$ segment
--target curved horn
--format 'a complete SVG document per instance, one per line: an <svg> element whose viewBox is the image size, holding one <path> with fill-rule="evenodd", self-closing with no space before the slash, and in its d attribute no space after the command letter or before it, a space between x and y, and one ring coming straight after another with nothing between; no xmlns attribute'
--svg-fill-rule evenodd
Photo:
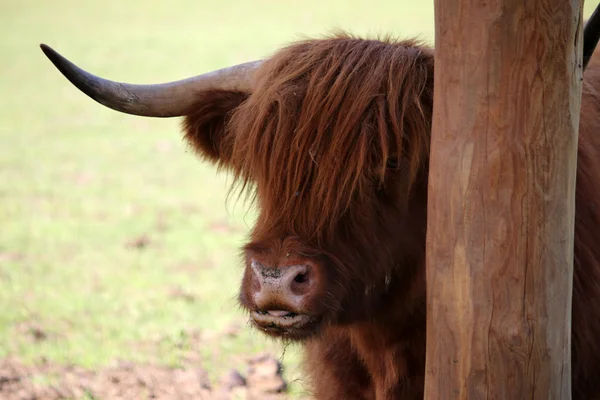
<svg viewBox="0 0 600 400"><path fill-rule="evenodd" d="M217 70L186 79L177 81L160 84L142 85L123 83L107 80L94 75L78 67L45 44L40 44L41 49L44 53L56 67L70 82L87 95L96 101L114 110L129 114L153 117L173 117L185 115L193 104L197 92L209 89L218 89L251 92L251 76L255 69L260 65L261 61L254 61Z"/></svg>
<svg viewBox="0 0 600 400"><path fill-rule="evenodd" d="M594 11L586 23L584 27L583 34L583 70L585 70L592 56L600 38L600 4Z"/></svg>

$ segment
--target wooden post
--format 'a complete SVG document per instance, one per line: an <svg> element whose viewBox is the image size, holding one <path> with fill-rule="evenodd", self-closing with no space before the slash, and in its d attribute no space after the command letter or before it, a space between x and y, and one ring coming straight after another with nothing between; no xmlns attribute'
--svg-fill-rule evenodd
<svg viewBox="0 0 600 400"><path fill-rule="evenodd" d="M582 0L435 0L436 48L434 109L429 187L427 255L428 312L425 398L430 400L451 399L571 399L570 345L575 182L582 71Z"/></svg>

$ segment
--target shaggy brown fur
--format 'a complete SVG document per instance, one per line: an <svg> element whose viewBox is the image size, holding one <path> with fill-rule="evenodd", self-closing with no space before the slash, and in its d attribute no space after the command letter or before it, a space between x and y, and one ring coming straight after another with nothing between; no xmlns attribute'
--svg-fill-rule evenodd
<svg viewBox="0 0 600 400"><path fill-rule="evenodd" d="M316 267L320 284L318 292L307 299L301 312L314 317L311 326L297 331L264 331L273 335L304 340L307 366L318 399L420 399L423 393L425 346L425 284L424 275L428 147L432 114L433 51L414 41L366 40L340 35L331 38L301 42L279 51L260 67L252 94L217 91L201 93L184 123L185 135L203 157L234 173L238 186L256 200L260 213L244 251L247 262L239 302L250 311L256 308L250 294L254 284L249 267L250 259L258 259L265 265L281 265L291 255ZM600 209L598 205L600 178L600 62L596 56L585 73L578 165L574 293L573 304L573 386L575 399L600 398L600 238Z"/></svg>

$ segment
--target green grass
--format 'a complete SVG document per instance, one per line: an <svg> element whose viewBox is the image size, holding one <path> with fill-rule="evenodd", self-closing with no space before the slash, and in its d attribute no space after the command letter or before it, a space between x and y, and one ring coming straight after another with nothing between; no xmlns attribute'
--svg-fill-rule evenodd
<svg viewBox="0 0 600 400"><path fill-rule="evenodd" d="M82 67L108 78L139 83L169 81L232 64L268 56L282 45L307 36L322 35L339 28L361 35L391 33L401 36L419 36L431 42L433 37L433 2L400 1L312 0L300 2L280 2L271 0L215 2L181 0L165 2L141 1L1 0L0 13L0 358L13 354L32 363L40 358L92 367L105 365L116 359L154 360L177 365L191 342L185 336L198 331L204 336L197 348L203 356L203 363L214 375L239 362L239 355L266 350L282 355L282 348L245 326L245 320L234 302L242 272L236 252L255 216L242 203L225 205L227 177L197 159L181 138L178 119L148 119L120 114L102 107L79 92L58 73L37 47L40 42L49 44ZM284 361L293 376L299 360L297 347L288 349ZM232 337L218 334L234 323L242 324L241 334ZM131 240L147 235L149 244L141 249L126 245ZM28 332L37 327L47 334L46 340L34 341ZM595 4L587 2L586 15L590 14ZM172 293L187 293L192 301Z"/></svg>

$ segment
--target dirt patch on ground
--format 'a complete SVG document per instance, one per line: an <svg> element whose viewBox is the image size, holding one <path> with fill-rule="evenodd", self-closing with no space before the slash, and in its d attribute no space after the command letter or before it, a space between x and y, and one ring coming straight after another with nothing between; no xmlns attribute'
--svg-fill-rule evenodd
<svg viewBox="0 0 600 400"><path fill-rule="evenodd" d="M148 365L120 362L113 366L98 370L88 370L80 367L44 363L36 365L26 365L15 359L0 360L0 398L8 400L123 399L174 399L227 400L231 399L266 400L280 400L289 399L287 393L287 384L282 377L281 365L278 360L268 355L259 355L248 360L246 372L231 370L216 382L210 382L207 372L200 367L171 368L155 365Z"/></svg>

